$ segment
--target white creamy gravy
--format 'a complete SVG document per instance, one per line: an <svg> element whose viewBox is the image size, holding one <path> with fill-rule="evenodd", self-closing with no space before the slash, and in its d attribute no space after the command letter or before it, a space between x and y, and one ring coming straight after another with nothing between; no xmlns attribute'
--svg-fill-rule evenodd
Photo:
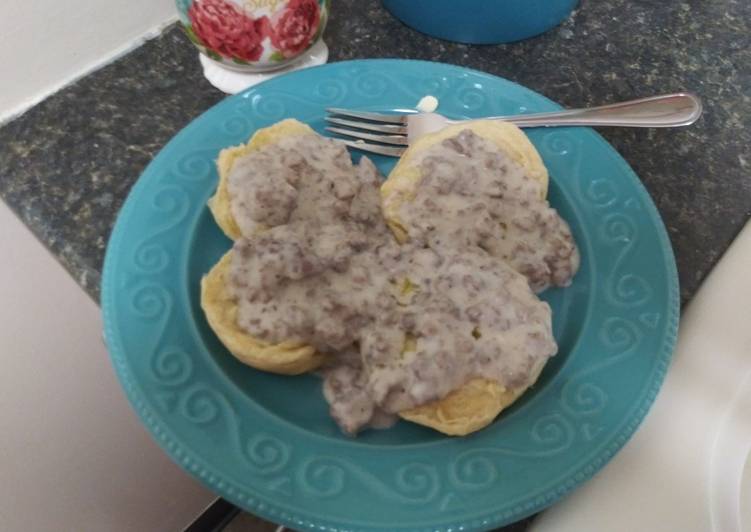
<svg viewBox="0 0 751 532"><path fill-rule="evenodd" d="M235 242L229 287L238 304L238 325L260 339L273 343L296 339L331 355L331 363L322 369L324 392L334 418L346 433L354 433L366 426L383 426L394 413L441 398L477 376L493 379L509 389L527 385L535 363L556 353L549 306L534 295L524 277L477 246L455 240L415 242L401 247L395 242L380 213L379 176L371 162L364 158L354 167L347 152L337 142L313 134L291 138L242 157L229 176L233 214L246 236ZM270 228L255 234L258 227Z"/></svg>
<svg viewBox="0 0 751 532"><path fill-rule="evenodd" d="M401 205L399 217L411 238L430 246L446 244L450 239L452 247L478 247L507 262L526 277L534 291L539 292L551 285L568 286L579 266L579 253L568 225L542 196L542 184L527 175L523 169L496 145L468 129L427 149L413 164L420 167L422 178L417 188L414 199Z"/></svg>

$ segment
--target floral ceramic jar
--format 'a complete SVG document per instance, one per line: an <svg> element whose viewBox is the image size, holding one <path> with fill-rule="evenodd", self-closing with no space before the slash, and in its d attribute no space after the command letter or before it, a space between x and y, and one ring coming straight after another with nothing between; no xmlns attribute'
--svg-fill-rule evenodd
<svg viewBox="0 0 751 532"><path fill-rule="evenodd" d="M176 0L182 24L188 36L203 54L226 67L247 72L261 72L282 68L297 59L320 39L327 21L330 0Z"/></svg>

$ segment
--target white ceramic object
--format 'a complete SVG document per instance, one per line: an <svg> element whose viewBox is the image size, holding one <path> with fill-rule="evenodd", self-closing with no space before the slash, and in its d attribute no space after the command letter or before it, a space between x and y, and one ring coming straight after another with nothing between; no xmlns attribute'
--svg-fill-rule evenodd
<svg viewBox="0 0 751 532"><path fill-rule="evenodd" d="M259 83L284 73L304 68L325 64L328 59L328 48L323 40L319 40L315 45L295 61L284 68L270 72L243 72L229 69L204 55L199 53L200 60L205 78L215 87L228 94L234 94Z"/></svg>
<svg viewBox="0 0 751 532"><path fill-rule="evenodd" d="M531 528L532 532L630 532L635 530L697 532L751 532L751 329L751 275L751 226L749 222L713 270L683 314L673 363L655 403L642 426L616 457L590 481L536 519Z"/></svg>
<svg viewBox="0 0 751 532"><path fill-rule="evenodd" d="M229 70L254 73L263 73L278 70L300 62L300 58L320 41L328 19L329 0L175 0L182 25L188 37L203 55Z"/></svg>

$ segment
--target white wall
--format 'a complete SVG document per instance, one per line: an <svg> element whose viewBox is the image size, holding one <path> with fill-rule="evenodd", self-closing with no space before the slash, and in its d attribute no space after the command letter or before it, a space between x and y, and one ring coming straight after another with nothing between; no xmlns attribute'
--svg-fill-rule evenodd
<svg viewBox="0 0 751 532"><path fill-rule="evenodd" d="M151 438L135 416L117 382L101 336L102 324L98 307L1 201L0 206L0 240L5 250L0 261L0 459L0 531L58 532L140 532L181 530L192 522L216 496L173 463Z"/></svg>
<svg viewBox="0 0 751 532"><path fill-rule="evenodd" d="M181 530L193 521L216 496L191 478L167 457L139 423L117 383L101 335L100 309L0 200L0 241L7 249L0 261L0 442L0 531L89 531L128 532ZM0 0L0 123L78 77L127 51L175 17L173 0Z"/></svg>
<svg viewBox="0 0 751 532"><path fill-rule="evenodd" d="M163 26L176 18L176 9L173 0L0 0L0 123L21 112L61 87L137 45L148 35L152 35Z"/></svg>

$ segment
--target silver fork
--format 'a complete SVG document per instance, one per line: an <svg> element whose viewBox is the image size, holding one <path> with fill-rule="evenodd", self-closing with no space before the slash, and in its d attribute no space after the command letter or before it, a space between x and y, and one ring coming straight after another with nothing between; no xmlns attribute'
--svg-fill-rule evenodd
<svg viewBox="0 0 751 532"><path fill-rule="evenodd" d="M564 126L673 127L690 125L700 117L702 112L702 103L696 95L689 93L674 93L589 108L576 109L521 115L490 117L484 119L508 121L522 128ZM326 121L334 125L326 128L330 132L358 140L339 139L347 145L356 149L384 155L398 157L403 153L408 145L424 134L439 130L448 125L471 120L451 120L437 113L417 113L385 114L336 108L328 108Z"/></svg>

